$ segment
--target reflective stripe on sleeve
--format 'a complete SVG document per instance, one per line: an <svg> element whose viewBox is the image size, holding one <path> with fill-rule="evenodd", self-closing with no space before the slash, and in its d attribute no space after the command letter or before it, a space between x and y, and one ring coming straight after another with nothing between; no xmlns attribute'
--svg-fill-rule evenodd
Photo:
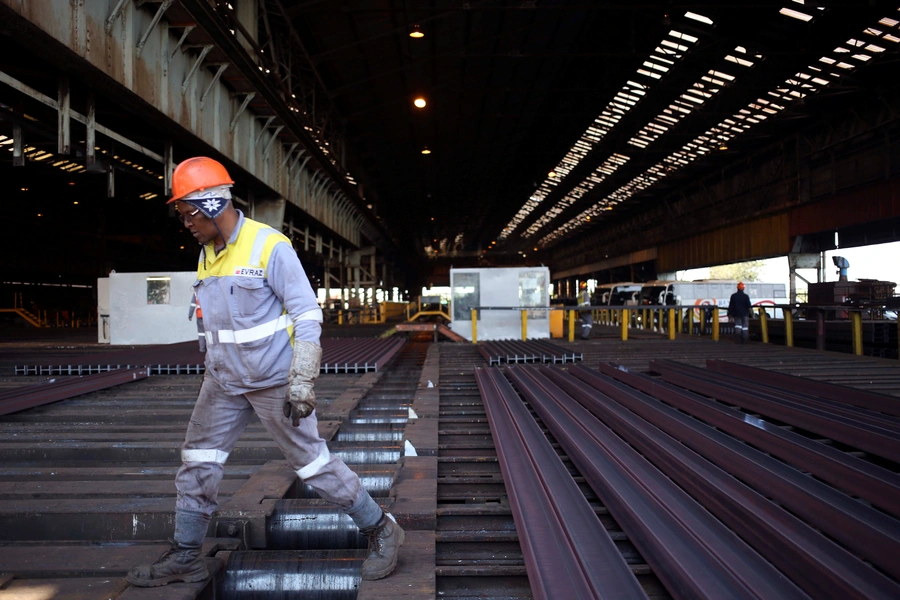
<svg viewBox="0 0 900 600"><path fill-rule="evenodd" d="M181 452L182 462L208 462L222 464L226 462L229 453L216 449L183 449Z"/></svg>
<svg viewBox="0 0 900 600"><path fill-rule="evenodd" d="M242 330L220 330L216 332L206 332L206 336L208 344L219 343L232 343L241 344L259 340L273 335L277 332L288 327L292 322L286 313L273 320L254 327Z"/></svg>
<svg viewBox="0 0 900 600"><path fill-rule="evenodd" d="M321 308L317 308L304 312L294 319L294 323L296 324L300 321L310 321L323 322L323 312Z"/></svg>
<svg viewBox="0 0 900 600"><path fill-rule="evenodd" d="M324 466L330 461L330 453L327 446L323 446L322 452L320 454L315 460L304 467L296 471L298 476L304 480L314 476L319 473Z"/></svg>

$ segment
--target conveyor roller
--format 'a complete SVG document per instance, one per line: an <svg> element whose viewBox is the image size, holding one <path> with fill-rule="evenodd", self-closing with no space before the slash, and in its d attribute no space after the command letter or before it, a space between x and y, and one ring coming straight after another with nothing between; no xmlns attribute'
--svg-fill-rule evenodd
<svg viewBox="0 0 900 600"><path fill-rule="evenodd" d="M217 596L221 600L356 600L361 579L360 569L366 554L366 550L306 550L302 551L268 551L234 552L230 555Z"/></svg>

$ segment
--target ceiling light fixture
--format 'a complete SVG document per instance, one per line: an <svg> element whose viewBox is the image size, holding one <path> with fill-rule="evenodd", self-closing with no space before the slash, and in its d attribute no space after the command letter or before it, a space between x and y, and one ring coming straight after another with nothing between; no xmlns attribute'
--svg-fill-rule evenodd
<svg viewBox="0 0 900 600"><path fill-rule="evenodd" d="M552 178L557 176L557 174L555 171L551 170L548 174L548 176Z"/></svg>
<svg viewBox="0 0 900 600"><path fill-rule="evenodd" d="M416 107L420 108L424 108L427 104L426 100L422 97L416 97L413 102Z"/></svg>
<svg viewBox="0 0 900 600"><path fill-rule="evenodd" d="M421 153L424 155L426 155L431 154L431 150L426 146L422 149Z"/></svg>
<svg viewBox="0 0 900 600"><path fill-rule="evenodd" d="M412 38L418 39L424 37L424 33L420 30L420 26L416 23L413 27L413 30L408 35Z"/></svg>

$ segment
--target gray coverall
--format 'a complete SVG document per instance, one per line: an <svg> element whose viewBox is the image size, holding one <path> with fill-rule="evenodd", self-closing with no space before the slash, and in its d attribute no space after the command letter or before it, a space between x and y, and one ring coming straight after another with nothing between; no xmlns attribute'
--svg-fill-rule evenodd
<svg viewBox="0 0 900 600"><path fill-rule="evenodd" d="M239 221L225 249L216 254L211 244L203 249L198 266L198 279L194 286L203 315L207 347L204 379L182 447L182 466L176 475L177 510L208 517L218 508L217 494L226 461L254 411L299 476L325 499L347 512L361 528L375 525L382 512L361 485L358 476L337 457L332 456L318 432L315 411L295 428L282 413L292 355L292 338L319 343L322 315L307 277L289 240L282 233L244 217L239 210Z"/></svg>

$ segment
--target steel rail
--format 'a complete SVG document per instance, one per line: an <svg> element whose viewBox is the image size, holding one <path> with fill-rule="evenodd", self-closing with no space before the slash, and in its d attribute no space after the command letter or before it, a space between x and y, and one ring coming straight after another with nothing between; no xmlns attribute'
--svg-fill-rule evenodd
<svg viewBox="0 0 900 600"><path fill-rule="evenodd" d="M900 592L900 586L778 505L734 478L656 427L584 382L569 375L542 368L539 374L559 385L557 398L571 396L587 410L613 430L732 531L812 597L841 599L856 598L895 598ZM547 386L533 371L531 377L533 384ZM773 596L770 592L759 592L762 597L783 597L783 592Z"/></svg>
<svg viewBox="0 0 900 600"><path fill-rule="evenodd" d="M133 369L122 369L47 383L33 385L6 391L0 397L0 416L9 414L23 410L134 381L148 377L148 369L145 367Z"/></svg>
<svg viewBox="0 0 900 600"><path fill-rule="evenodd" d="M583 355L554 345L544 340L496 340L479 343L479 351L491 365L504 363L511 364L538 362L544 363L549 362L558 363L574 362L581 359Z"/></svg>
<svg viewBox="0 0 900 600"><path fill-rule="evenodd" d="M535 368L510 367L507 372L555 438L658 577L674 597L686 599L709 598L803 598L807 596L746 544L585 408L543 377L534 377Z"/></svg>
<svg viewBox="0 0 900 600"><path fill-rule="evenodd" d="M151 373L169 373L173 371L177 373L199 373L203 371L204 356L199 350L198 343L193 341L175 344L161 345L144 348L116 351L108 351L44 360L30 364L20 364L15 367L15 375L86 375L105 372L123 368L152 367Z"/></svg>
<svg viewBox="0 0 900 600"><path fill-rule="evenodd" d="M584 400L574 394L585 392L583 388L570 385L571 375L608 397L668 435L696 453L763 495L780 504L808 523L835 539L854 552L900 580L900 521L855 500L777 460L668 406L645 394L580 365L570 370L568 376L552 371L546 375L568 393L583 403L596 401L589 398ZM816 552L825 552L833 542L827 541L822 545L812 545ZM842 569L847 557L837 556L835 560ZM783 556L780 551L768 557L774 561ZM608 403L601 399L604 411L609 410ZM805 575L808 571L803 567L799 571Z"/></svg>
<svg viewBox="0 0 900 600"><path fill-rule="evenodd" d="M900 463L900 438L891 432L875 427L862 424L852 424L824 410L807 407L787 400L775 401L763 398L755 393L748 393L728 385L710 381L704 377L708 371L672 361L652 360L649 369L660 373L666 381L730 404L752 410L787 423L850 445Z"/></svg>
<svg viewBox="0 0 900 600"><path fill-rule="evenodd" d="M507 488L516 527L534 597L539 600L556 600L562 598L647 598L640 585L556 452L502 373L495 369L476 368L475 375L496 445L498 458Z"/></svg>
<svg viewBox="0 0 900 600"><path fill-rule="evenodd" d="M405 340L400 338L394 339L368 338L322 338L323 353L321 364L321 373L354 373L376 371L384 366L405 344Z"/></svg>
<svg viewBox="0 0 900 600"><path fill-rule="evenodd" d="M891 471L758 418L754 418L730 407L649 376L628 371L623 368L601 363L598 370L604 374L663 401L784 461L895 515L900 517L900 475Z"/></svg>
<svg viewBox="0 0 900 600"><path fill-rule="evenodd" d="M782 388L801 393L810 394L831 400L864 408L874 411L900 417L900 398L844 386L738 364L722 360L708 359L706 368L720 373L730 374L757 381L778 386Z"/></svg>
<svg viewBox="0 0 900 600"><path fill-rule="evenodd" d="M896 435L900 435L900 421L894 416L847 404L769 385L754 379L747 379L720 372L700 369L705 379L728 386L755 392L757 396L774 400L780 402L787 400L803 406L825 411L847 423L855 423L869 425L890 431Z"/></svg>

